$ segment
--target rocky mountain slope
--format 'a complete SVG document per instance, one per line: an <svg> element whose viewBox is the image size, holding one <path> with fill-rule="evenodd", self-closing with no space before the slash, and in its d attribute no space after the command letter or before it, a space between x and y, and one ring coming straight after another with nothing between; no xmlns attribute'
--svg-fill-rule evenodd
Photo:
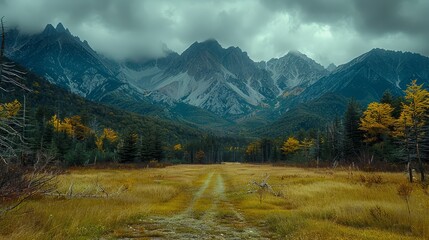
<svg viewBox="0 0 429 240"><path fill-rule="evenodd" d="M274 81L276 86L279 88L280 92L289 92L295 88L298 88L302 90L311 85L321 78L329 74L329 71L319 64L305 55L296 51L292 51L287 54L279 59L275 58L272 59L267 62L260 62L258 66L269 71Z"/></svg>
<svg viewBox="0 0 429 240"><path fill-rule="evenodd" d="M292 51L280 58L256 63L250 59L246 52L237 47L224 48L215 40L194 43L180 55L165 47L165 56L154 59L115 61L104 57L93 50L88 43L71 34L61 23L55 28L48 24L43 32L33 35L25 35L14 29L7 33L6 43L8 56L53 83L91 100L97 101L142 114L147 114L220 129L240 124L253 128L270 122L281 121L298 112L303 119L307 113L316 114L312 119L330 119L320 115L333 113L330 111L313 111L309 104L313 102L322 110L335 100L337 106L335 114L341 111L343 99L353 97L363 105L379 99L385 90L389 89L393 94L401 94L412 79L417 79L419 83L429 83L429 58L413 53L374 49L340 66L331 65L326 69L302 53ZM288 124L300 124L297 118ZM306 111L296 110L305 105Z"/></svg>
<svg viewBox="0 0 429 240"><path fill-rule="evenodd" d="M60 22L55 29L50 23L41 33L33 35L21 34L18 30L13 29L7 33L6 42L6 53L9 57L50 82L88 99L104 103L142 114L156 115L160 117L189 122L201 122L201 116L215 125L228 125L229 123L216 115L191 105L184 104L156 91L147 91L141 88L134 86L130 76L124 70L123 64L106 58L94 51L86 41L82 41L77 37L72 35ZM181 113L184 108L188 112L195 113L195 117L191 115L185 115ZM148 67L154 61L145 62Z"/></svg>
<svg viewBox="0 0 429 240"><path fill-rule="evenodd" d="M385 90L389 90L396 95L401 95L411 80L417 79L419 83L425 83L427 88L429 84L429 58L418 54L408 52L392 51L380 49L374 49L356 58L345 64L338 67L329 75L321 79L316 83L304 91L297 99L301 102L306 102L320 97L326 93L336 93L348 98L352 97L364 104L374 101L379 100Z"/></svg>

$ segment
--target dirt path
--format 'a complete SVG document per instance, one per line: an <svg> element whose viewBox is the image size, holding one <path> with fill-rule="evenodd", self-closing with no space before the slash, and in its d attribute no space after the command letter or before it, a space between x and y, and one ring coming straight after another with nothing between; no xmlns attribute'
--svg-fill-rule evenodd
<svg viewBox="0 0 429 240"><path fill-rule="evenodd" d="M142 219L138 225L129 226L126 236L118 239L266 239L259 234L258 230L248 225L243 217L233 206L228 200L225 194L225 187L223 178L220 173L212 172L207 174L206 178L190 203L186 210L179 214L171 217L155 217L148 219Z"/></svg>

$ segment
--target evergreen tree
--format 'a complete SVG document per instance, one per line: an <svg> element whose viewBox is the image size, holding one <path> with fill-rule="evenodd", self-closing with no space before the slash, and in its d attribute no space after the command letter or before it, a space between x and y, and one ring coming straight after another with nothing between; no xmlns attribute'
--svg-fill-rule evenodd
<svg viewBox="0 0 429 240"><path fill-rule="evenodd" d="M120 162L124 163L127 162L133 162L136 160L138 153L138 149L137 144L138 138L137 134L136 134L132 132L128 132L125 136L121 145L119 149L119 158Z"/></svg>
<svg viewBox="0 0 429 240"><path fill-rule="evenodd" d="M391 90L386 90L383 94L380 100L380 103L384 103L389 104L392 106L392 104L394 100L394 98L391 92L389 91Z"/></svg>
<svg viewBox="0 0 429 240"><path fill-rule="evenodd" d="M152 157L154 160L161 161L163 158L163 146L160 138L158 134L155 134L154 138L153 139L152 146L153 144Z"/></svg>
<svg viewBox="0 0 429 240"><path fill-rule="evenodd" d="M145 162L150 162L148 161L152 160L152 154L151 145L148 138L143 138L141 139L140 150L140 156L141 160Z"/></svg>
<svg viewBox="0 0 429 240"><path fill-rule="evenodd" d="M393 108L392 115L395 118L399 118L400 115L402 110L402 103L406 102L405 101L405 99L403 97L399 96L393 96L391 92L388 90L386 90L383 94L382 98L380 99L380 103L383 103L388 104Z"/></svg>
<svg viewBox="0 0 429 240"><path fill-rule="evenodd" d="M150 134L141 139L140 150L140 156L143 161L147 162L153 160L160 161L162 160L164 156L163 151L163 145L159 136L157 133L148 133Z"/></svg>
<svg viewBox="0 0 429 240"><path fill-rule="evenodd" d="M262 153L262 162L266 162L270 161L271 157L272 148L272 144L271 140L265 138L261 140L261 144L260 145Z"/></svg>
<svg viewBox="0 0 429 240"><path fill-rule="evenodd" d="M344 150L346 157L350 157L354 155L359 151L362 146L363 136L363 132L359 128L360 119L362 114L359 104L353 99L349 101L344 117L344 132L345 148Z"/></svg>

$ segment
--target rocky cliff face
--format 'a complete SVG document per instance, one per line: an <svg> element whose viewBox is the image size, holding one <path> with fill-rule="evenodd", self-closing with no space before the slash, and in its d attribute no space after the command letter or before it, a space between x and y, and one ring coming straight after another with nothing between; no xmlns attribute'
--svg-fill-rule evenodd
<svg viewBox="0 0 429 240"><path fill-rule="evenodd" d="M336 93L346 97L353 97L363 103L367 103L371 101L378 101L386 89L397 95L401 95L406 87L412 79L417 79L419 83L424 83L427 87L429 83L429 58L418 54L406 52L395 51L391 51L380 49L374 49L345 64L337 67L331 74L321 79L316 83L307 89L299 96L300 102L305 102L319 97L326 93Z"/></svg>
<svg viewBox="0 0 429 240"><path fill-rule="evenodd" d="M114 77L114 73L117 69L115 63L101 56L91 49L88 43L74 36L60 23L55 29L52 25L47 25L45 29L42 33L33 36L21 35L18 30L13 30L8 33L7 44L7 53L11 58L44 77L51 82L66 88L79 95L93 99L101 98L105 92L114 90L126 83Z"/></svg>
<svg viewBox="0 0 429 240"><path fill-rule="evenodd" d="M276 85L282 92L291 90L297 87L303 89L313 84L322 77L327 75L330 73L316 62L300 52L293 51L278 59L274 58L265 63L258 64L259 66L269 71Z"/></svg>
<svg viewBox="0 0 429 240"><path fill-rule="evenodd" d="M190 120L192 111L199 115L210 115L211 119L222 118L231 120L246 119L254 117L263 119L276 118L298 104L308 102L330 93L354 98L363 103L377 100L387 88L394 94L401 94L412 79L417 79L419 83L429 83L429 59L418 54L389 51L380 49L374 49L339 67L332 65L326 69L302 53L290 52L281 58L255 63L238 47L223 48L215 39L194 43L180 55L165 48L165 56L155 59L130 60L119 62L105 58L93 50L88 43L71 34L61 23L54 27L48 24L43 32L31 36L22 34L17 30L12 30L7 33L6 53L9 57L42 76L51 82L89 99L104 102L139 113L161 112L163 116L173 117L177 115Z"/></svg>

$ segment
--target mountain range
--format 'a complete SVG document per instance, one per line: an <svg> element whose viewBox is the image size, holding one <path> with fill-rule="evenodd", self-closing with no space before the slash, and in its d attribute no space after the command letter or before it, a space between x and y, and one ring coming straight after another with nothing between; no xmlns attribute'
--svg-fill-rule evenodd
<svg viewBox="0 0 429 240"><path fill-rule="evenodd" d="M176 53L165 47L164 56L156 59L116 61L105 57L92 49L88 42L80 40L60 23L55 27L48 24L42 33L30 35L25 34L16 29L10 30L6 36L7 56L54 84L88 99L145 115L153 115L163 118L194 124L199 127L235 131L240 130L263 129L265 134L276 135L280 132L309 128L330 120L337 115L342 115L348 98L353 97L364 106L370 102L379 99L386 89L397 95L402 94L408 83L413 79L417 79L419 83L429 84L429 58L415 53L374 49L340 66L330 65L326 68L300 52L292 51L282 57L255 63L246 53L237 47L224 48L214 39L194 43L181 54Z"/></svg>

